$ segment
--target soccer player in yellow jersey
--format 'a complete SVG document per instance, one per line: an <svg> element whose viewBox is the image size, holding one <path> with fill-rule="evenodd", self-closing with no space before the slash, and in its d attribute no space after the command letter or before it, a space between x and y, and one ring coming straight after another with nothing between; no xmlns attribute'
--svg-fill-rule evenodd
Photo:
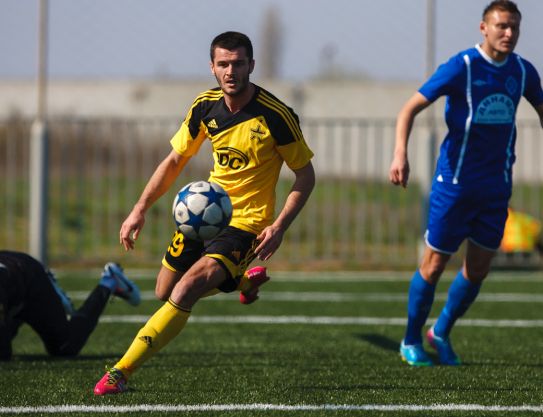
<svg viewBox="0 0 543 417"><path fill-rule="evenodd" d="M216 238L204 244L186 239L178 231L174 236L163 259L157 279L156 293L165 303L140 330L126 353L114 367L109 370L95 386L94 393L99 395L120 393L127 390L127 380L133 372L177 335L185 326L193 306L201 297L222 291L228 292L240 289L240 301L248 304L257 298L258 286L268 280L264 268L256 267L246 272L247 265L256 257L262 260L268 260L279 247L286 230L305 204L314 186L315 176L311 160L313 154L307 145L300 129L298 117L290 108L264 89L250 82L249 78L255 66L251 41L246 35L236 32L226 32L219 35L212 41L210 51L210 68L220 87L205 92L197 97L179 130L171 140L173 150L157 167L132 211L121 226L120 241L126 250L132 250L145 221L145 213L154 202L168 190L189 160L199 149L204 140L210 140L213 148L214 165L209 180L218 183L228 192L233 204L233 215L230 225ZM283 161L295 174L294 183L279 214L274 218L275 188Z"/></svg>

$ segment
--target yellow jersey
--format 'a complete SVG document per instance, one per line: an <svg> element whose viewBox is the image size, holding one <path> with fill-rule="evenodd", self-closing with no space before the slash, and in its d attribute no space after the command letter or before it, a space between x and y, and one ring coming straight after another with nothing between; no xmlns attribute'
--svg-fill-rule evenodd
<svg viewBox="0 0 543 417"><path fill-rule="evenodd" d="M255 92L250 102L242 109L234 114L230 112L225 103L222 90L218 87L202 93L196 98L180 128L171 140L171 145L176 152L186 157L190 157L196 154L204 140L210 139L213 151L214 165L208 180L221 185L230 196L233 207L231 226L257 234L265 227L273 222L276 196L275 189L283 162L293 171L307 166L313 155L304 138L299 125L299 119L292 109L263 88L256 86Z"/></svg>

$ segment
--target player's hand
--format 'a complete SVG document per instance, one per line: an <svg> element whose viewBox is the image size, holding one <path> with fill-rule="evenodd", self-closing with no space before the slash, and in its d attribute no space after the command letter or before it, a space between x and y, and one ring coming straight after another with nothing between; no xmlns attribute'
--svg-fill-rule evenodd
<svg viewBox="0 0 543 417"><path fill-rule="evenodd" d="M405 156L395 156L392 162L389 172L389 180L395 185L400 185L406 189L408 181L410 171L409 162Z"/></svg>
<svg viewBox="0 0 543 417"><path fill-rule="evenodd" d="M137 209L133 209L121 226L120 233L120 244L124 247L126 251L134 249L135 244L135 240L138 238L139 234L143 227L145 222L145 218L143 213Z"/></svg>
<svg viewBox="0 0 543 417"><path fill-rule="evenodd" d="M279 247L281 245L284 233L280 228L279 228L272 225L267 227L257 236L257 240L259 243L255 250L257 258L264 261L269 259L276 251Z"/></svg>

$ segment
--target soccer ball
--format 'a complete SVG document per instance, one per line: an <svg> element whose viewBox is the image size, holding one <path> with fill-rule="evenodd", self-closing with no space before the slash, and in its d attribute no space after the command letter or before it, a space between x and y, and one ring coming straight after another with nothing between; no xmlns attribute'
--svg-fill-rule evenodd
<svg viewBox="0 0 543 417"><path fill-rule="evenodd" d="M181 189L177 194L174 200L172 209L174 220L179 230L186 238L190 239L203 241L211 239L218 235L230 222L232 215L232 206L230 198L224 189L216 183L204 181L197 181L188 184Z"/></svg>

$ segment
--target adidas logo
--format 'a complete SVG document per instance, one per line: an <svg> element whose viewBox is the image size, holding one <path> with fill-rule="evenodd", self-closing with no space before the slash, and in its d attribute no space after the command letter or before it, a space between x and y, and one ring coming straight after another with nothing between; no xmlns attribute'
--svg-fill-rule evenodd
<svg viewBox="0 0 543 417"><path fill-rule="evenodd" d="M138 338L138 339L145 343L148 347L152 348L153 340L151 336L142 336Z"/></svg>
<svg viewBox="0 0 543 417"><path fill-rule="evenodd" d="M218 127L217 123L215 119L213 119L206 125L210 128L214 128L214 129L218 128Z"/></svg>

